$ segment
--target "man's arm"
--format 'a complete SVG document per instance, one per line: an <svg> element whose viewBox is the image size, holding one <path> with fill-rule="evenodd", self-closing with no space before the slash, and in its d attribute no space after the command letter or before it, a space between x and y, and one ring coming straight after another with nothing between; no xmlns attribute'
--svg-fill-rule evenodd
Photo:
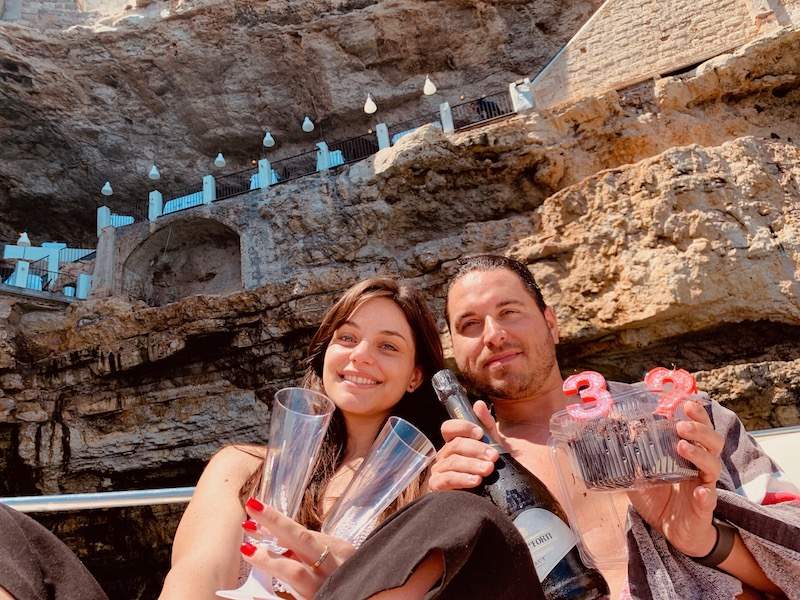
<svg viewBox="0 0 800 600"><path fill-rule="evenodd" d="M737 531L734 540L734 546L729 556L716 567L733 576L754 589L772 594L783 596L782 590L769 579L750 551L744 544Z"/></svg>
<svg viewBox="0 0 800 600"><path fill-rule="evenodd" d="M723 466L722 455L726 437L716 430L706 409L696 402L688 401L683 405L687 420L676 423L676 431L681 439L677 446L678 454L696 466L699 472L697 479L670 486L658 486L628 493L633 506L642 518L665 538L674 549L694 559L708 555L718 543L718 529L713 522L717 501L717 485ZM780 588L770 580L737 532L730 553L714 566L726 572L759 591L776 594L782 593Z"/></svg>

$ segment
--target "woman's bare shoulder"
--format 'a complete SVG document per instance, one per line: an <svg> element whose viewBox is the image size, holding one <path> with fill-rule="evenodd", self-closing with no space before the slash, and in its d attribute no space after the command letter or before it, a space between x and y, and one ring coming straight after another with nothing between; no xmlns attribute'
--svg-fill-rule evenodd
<svg viewBox="0 0 800 600"><path fill-rule="evenodd" d="M243 482L261 465L266 454L266 447L262 446L236 444L227 446L218 451L210 460L204 472L204 476L234 478Z"/></svg>
<svg viewBox="0 0 800 600"><path fill-rule="evenodd" d="M224 447L218 451L211 459L218 462L233 463L242 462L247 464L254 462L258 464L263 461L266 454L266 446L242 444L233 444Z"/></svg>

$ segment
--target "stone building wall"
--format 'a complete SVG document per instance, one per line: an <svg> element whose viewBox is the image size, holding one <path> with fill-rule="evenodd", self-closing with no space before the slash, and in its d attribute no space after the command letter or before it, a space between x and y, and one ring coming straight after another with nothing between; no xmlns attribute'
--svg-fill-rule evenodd
<svg viewBox="0 0 800 600"><path fill-rule="evenodd" d="M150 0L0 0L0 21L19 21L26 24L30 24L42 29L54 27L65 27L86 21L87 17L110 15L121 13L127 7L135 8L140 5L150 4Z"/></svg>
<svg viewBox="0 0 800 600"><path fill-rule="evenodd" d="M19 19L21 15L21 10L22 0L0 0L0 20L9 21L13 21Z"/></svg>
<svg viewBox="0 0 800 600"><path fill-rule="evenodd" d="M607 0L533 82L534 99L538 108L556 105L614 89L618 89L692 65L744 44L770 29L797 21L800 16L800 0Z"/></svg>
<svg viewBox="0 0 800 600"><path fill-rule="evenodd" d="M35 24L37 28L44 29L51 27L65 27L82 22L85 16L80 9L76 0L6 0L6 11L1 15L3 20L20 21Z"/></svg>
<svg viewBox="0 0 800 600"><path fill-rule="evenodd" d="M114 14L122 12L126 6L134 7L141 6L149 3L142 0L76 0L79 7L84 11L94 11L101 14L106 15Z"/></svg>

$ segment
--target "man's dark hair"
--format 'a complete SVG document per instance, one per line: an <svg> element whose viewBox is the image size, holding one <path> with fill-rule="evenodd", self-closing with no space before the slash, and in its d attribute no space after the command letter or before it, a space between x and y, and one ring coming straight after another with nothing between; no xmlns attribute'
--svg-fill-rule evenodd
<svg viewBox="0 0 800 600"><path fill-rule="evenodd" d="M448 302L450 290L458 280L469 273L477 271L491 271L505 269L517 275L525 288L534 299L540 310L544 311L547 306L540 289L533 276L525 264L517 260L499 255L483 254L457 260L458 267L448 282L445 300L445 317L449 329L450 326Z"/></svg>

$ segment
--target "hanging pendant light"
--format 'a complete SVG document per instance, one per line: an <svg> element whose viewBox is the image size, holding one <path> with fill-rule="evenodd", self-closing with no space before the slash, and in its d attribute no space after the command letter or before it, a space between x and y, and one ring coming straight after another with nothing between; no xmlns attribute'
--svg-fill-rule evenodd
<svg viewBox="0 0 800 600"><path fill-rule="evenodd" d="M217 167L220 168L224 167L226 163L222 153L220 151L216 157L213 164Z"/></svg>
<svg viewBox="0 0 800 600"><path fill-rule="evenodd" d="M111 185L109 181L106 181L102 188L101 189L101 193L106 196L110 196L113 194L113 190Z"/></svg>
<svg viewBox="0 0 800 600"><path fill-rule="evenodd" d="M377 110L377 106L372 97L371 94L368 93L366 101L364 107L364 112L368 114L374 114Z"/></svg>
<svg viewBox="0 0 800 600"><path fill-rule="evenodd" d="M313 131L315 127L315 126L312 120L307 116L306 115L302 123L302 130L307 133Z"/></svg>
<svg viewBox="0 0 800 600"><path fill-rule="evenodd" d="M432 95L437 92L437 88L433 81L432 81L428 75L426 75L425 83L424 84L423 91L425 95Z"/></svg>
<svg viewBox="0 0 800 600"><path fill-rule="evenodd" d="M155 163L153 163L150 170L149 171L148 175L149 179L154 180L159 180L160 178L160 173Z"/></svg>
<svg viewBox="0 0 800 600"><path fill-rule="evenodd" d="M269 130L266 130L266 132L262 141L263 146L269 148L275 146L275 141L272 135Z"/></svg>

